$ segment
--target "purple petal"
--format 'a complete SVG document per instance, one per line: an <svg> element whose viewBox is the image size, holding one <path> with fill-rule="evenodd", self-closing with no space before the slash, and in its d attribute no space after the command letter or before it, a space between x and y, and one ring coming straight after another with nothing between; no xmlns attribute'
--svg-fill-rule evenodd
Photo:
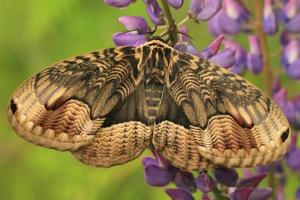
<svg viewBox="0 0 300 200"><path fill-rule="evenodd" d="M300 170L300 149L296 149L288 153L287 158L287 163L289 167L295 170Z"/></svg>
<svg viewBox="0 0 300 200"><path fill-rule="evenodd" d="M218 168L214 170L214 173L216 180L225 185L230 186L235 186L237 182L238 178L238 174L237 174L236 170L228 168Z"/></svg>
<svg viewBox="0 0 300 200"><path fill-rule="evenodd" d="M288 75L293 78L296 79L300 80L298 79L300 79L300 58L298 59L293 63L288 66L286 70Z"/></svg>
<svg viewBox="0 0 300 200"><path fill-rule="evenodd" d="M296 200L300 200L300 189L299 187L296 191L295 196Z"/></svg>
<svg viewBox="0 0 300 200"><path fill-rule="evenodd" d="M145 36L140 34L126 33L115 33L113 36L113 40L116 45L119 46L138 46L146 42L147 42L147 40Z"/></svg>
<svg viewBox="0 0 300 200"><path fill-rule="evenodd" d="M199 189L204 193L208 193L209 192L214 188L216 183L215 182L207 173L203 172L202 171L196 179L196 184Z"/></svg>
<svg viewBox="0 0 300 200"><path fill-rule="evenodd" d="M189 11L189 13L190 17L196 19L198 22L199 20L204 21L208 20L211 18L221 9L221 0L191 0Z"/></svg>
<svg viewBox="0 0 300 200"><path fill-rule="evenodd" d="M226 14L231 18L235 20L240 23L247 21L250 15L246 8L242 2L243 1L231 0L224 0L224 6Z"/></svg>
<svg viewBox="0 0 300 200"><path fill-rule="evenodd" d="M250 53L253 54L257 55L261 55L260 41L259 41L258 37L253 35L249 35L248 37L249 43Z"/></svg>
<svg viewBox="0 0 300 200"><path fill-rule="evenodd" d="M273 94L273 98L278 105L282 108L284 108L286 106L287 102L287 90L285 88L281 88L280 90Z"/></svg>
<svg viewBox="0 0 300 200"><path fill-rule="evenodd" d="M166 189L165 191L169 196L173 200L194 200L193 196L188 192L186 190L180 189Z"/></svg>
<svg viewBox="0 0 300 200"><path fill-rule="evenodd" d="M257 187L257 186L267 175L267 173L260 173L262 174L258 174L250 177L240 179L237 185L237 187L253 187L253 188Z"/></svg>
<svg viewBox="0 0 300 200"><path fill-rule="evenodd" d="M246 52L242 46L237 43L233 42L234 41L225 40L224 43L225 48L231 48L236 52L235 55L235 63L228 69L231 71L237 74L241 74L245 69L246 59Z"/></svg>
<svg viewBox="0 0 300 200"><path fill-rule="evenodd" d="M285 30L292 33L299 33L300 31L300 13L299 13L285 24Z"/></svg>
<svg viewBox="0 0 300 200"><path fill-rule="evenodd" d="M225 48L225 49L221 51L217 54L208 59L210 61L225 68L229 68L234 64L236 60L235 59L235 51L231 48Z"/></svg>
<svg viewBox="0 0 300 200"><path fill-rule="evenodd" d="M175 184L177 187L178 188L184 189L190 192L195 192L197 187L195 181L194 177L192 173L182 171L178 171L175 176L174 180Z"/></svg>
<svg viewBox="0 0 300 200"><path fill-rule="evenodd" d="M274 11L272 7L272 0L265 0L264 3L264 7L263 24L263 28L264 32L270 35L271 35L275 34L278 30L278 27L277 18Z"/></svg>
<svg viewBox="0 0 300 200"><path fill-rule="evenodd" d="M297 111L294 104L292 102L288 101L287 102L283 107L282 106L283 111L289 122L293 127L293 128L297 129L295 128L299 129L299 118L297 121L295 114Z"/></svg>
<svg viewBox="0 0 300 200"><path fill-rule="evenodd" d="M281 10L280 17L281 21L285 22L292 18L297 14L297 10L299 6L297 0L287 0L287 2L285 2L285 4Z"/></svg>
<svg viewBox="0 0 300 200"><path fill-rule="evenodd" d="M292 34L288 33L290 32L285 31L284 30L280 36L280 42L282 46L284 46L288 45L288 44L293 38Z"/></svg>
<svg viewBox="0 0 300 200"><path fill-rule="evenodd" d="M156 25L161 25L165 23L163 19L163 13L156 0L144 0L146 4L146 10L152 22Z"/></svg>
<svg viewBox="0 0 300 200"><path fill-rule="evenodd" d="M139 32L137 33L148 33L150 28L149 27L146 21L143 17L137 16L122 16L120 17L119 18L119 22L123 25L124 25L127 30L129 31L133 31L134 30Z"/></svg>
<svg viewBox="0 0 300 200"><path fill-rule="evenodd" d="M290 119L290 122L295 130L298 131L300 128L300 95L299 95L295 97L289 102L292 104L291 108L285 110L289 111L288 110L293 108L294 110L293 114L292 119ZM287 114L288 120L290 117Z"/></svg>
<svg viewBox="0 0 300 200"><path fill-rule="evenodd" d="M155 165L149 165L144 168L144 177L148 184L152 185L153 186L164 186L169 184L172 180L174 176L174 172L171 170L159 167Z"/></svg>
<svg viewBox="0 0 300 200"><path fill-rule="evenodd" d="M292 64L298 60L300 56L300 41L293 39L295 40L290 40L288 44L285 46L284 47L284 51L282 57L281 62L285 70L286 69L288 68L290 64Z"/></svg>
<svg viewBox="0 0 300 200"><path fill-rule="evenodd" d="M181 8L183 4L183 0L167 0L167 3L174 8L177 9Z"/></svg>
<svg viewBox="0 0 300 200"><path fill-rule="evenodd" d="M272 194L272 189L270 188L255 188L250 194L248 198L248 200L266 200L270 198Z"/></svg>
<svg viewBox="0 0 300 200"><path fill-rule="evenodd" d="M191 44L188 44L187 47L186 51L192 54L201 58L203 58L202 54Z"/></svg>
<svg viewBox="0 0 300 200"><path fill-rule="evenodd" d="M216 37L221 34L222 34L222 32L219 22L219 17L220 13L219 15L220 12L218 13L208 21L208 27L211 33Z"/></svg>
<svg viewBox="0 0 300 200"><path fill-rule="evenodd" d="M239 188L235 190L231 195L231 199L234 200L248 200L248 198L250 194L254 189L252 188Z"/></svg>
<svg viewBox="0 0 300 200"><path fill-rule="evenodd" d="M207 59L217 54L224 38L224 36L223 35L219 35L213 42L209 44L208 48L205 49L200 52L205 60L206 59Z"/></svg>
<svg viewBox="0 0 300 200"><path fill-rule="evenodd" d="M249 70L255 74L259 74L263 69L263 62L262 57L261 55L257 55L249 53L247 55L247 67Z"/></svg>
<svg viewBox="0 0 300 200"><path fill-rule="evenodd" d="M142 161L142 162L145 168L146 167L150 165L154 165L159 166L159 164L157 160L151 157L144 157Z"/></svg>
<svg viewBox="0 0 300 200"><path fill-rule="evenodd" d="M186 42L179 42L174 45L174 49L175 49L182 52L186 52L187 51L187 47L188 43Z"/></svg>
<svg viewBox="0 0 300 200"><path fill-rule="evenodd" d="M240 32L241 30L241 23L240 23L234 19L230 17L226 14L224 10L221 10L218 15L218 23L220 26L221 32L225 34L232 35L234 35Z"/></svg>
<svg viewBox="0 0 300 200"><path fill-rule="evenodd" d="M105 3L111 6L118 7L127 7L131 2L132 4L133 0L104 0Z"/></svg>

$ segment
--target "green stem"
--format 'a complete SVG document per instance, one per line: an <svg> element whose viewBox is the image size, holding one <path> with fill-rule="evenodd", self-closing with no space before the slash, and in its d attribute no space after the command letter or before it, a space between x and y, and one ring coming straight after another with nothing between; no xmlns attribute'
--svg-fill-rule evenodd
<svg viewBox="0 0 300 200"><path fill-rule="evenodd" d="M228 200L228 198L224 197L221 192L217 187L214 187L212 191L214 195L216 200Z"/></svg>
<svg viewBox="0 0 300 200"><path fill-rule="evenodd" d="M268 46L267 37L263 30L262 26L263 12L262 1L260 0L253 0L253 3L255 7L256 25L255 27L257 35L259 39L262 52L263 62L264 65L263 72L264 90L267 95L271 97L272 93L272 73L270 67L270 54ZM277 186L275 181L274 172L274 165L271 165L271 166L268 177L268 185L273 189L272 200L276 199L274 192L275 191Z"/></svg>
<svg viewBox="0 0 300 200"><path fill-rule="evenodd" d="M171 43L172 46L176 44L177 40L177 27L175 23L175 21L172 16L170 8L167 2L165 1L167 0L161 0L161 1L164 11L165 14L168 22L168 31Z"/></svg>

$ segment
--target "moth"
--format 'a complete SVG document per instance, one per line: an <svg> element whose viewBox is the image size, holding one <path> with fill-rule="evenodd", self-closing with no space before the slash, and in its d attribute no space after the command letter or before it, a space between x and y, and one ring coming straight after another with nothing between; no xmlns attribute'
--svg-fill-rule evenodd
<svg viewBox="0 0 300 200"><path fill-rule="evenodd" d="M125 163L136 158L147 148L154 149L164 158L174 166L186 171L203 170L214 167L222 166L227 167L249 167L257 165L270 163L279 159L286 153L290 140L290 129L286 118L279 107L267 96L260 90L243 78L221 67L188 53L179 52L160 40L152 40L138 47L126 46L106 49L79 56L59 62L38 73L24 82L15 92L12 96L8 112L8 117L10 124L17 134L26 140L38 145L62 151L69 151L79 160L86 164L101 167L108 167Z"/></svg>

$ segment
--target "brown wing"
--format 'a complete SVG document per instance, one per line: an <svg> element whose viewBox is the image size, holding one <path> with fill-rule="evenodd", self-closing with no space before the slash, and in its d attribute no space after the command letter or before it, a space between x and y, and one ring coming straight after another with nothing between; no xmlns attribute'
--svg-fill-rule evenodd
<svg viewBox="0 0 300 200"><path fill-rule="evenodd" d="M289 125L284 115L280 109L270 98L265 95L256 87L239 76L228 71L221 67L187 54L180 54L174 58L173 64L169 72L166 76L166 84L170 94L177 105L182 109L185 116L191 124L187 127L181 126L175 122L165 121L155 126L153 137L153 142L155 147L160 151L162 155L174 165L178 167L189 171L203 169L214 166L239 167L248 167L256 165L268 163L278 159L285 153L290 142Z"/></svg>
<svg viewBox="0 0 300 200"><path fill-rule="evenodd" d="M134 48L128 47L109 49L97 52L93 52L84 56L78 56L72 59L62 61L48 68L29 79L19 87L13 95L8 113L8 117L12 126L20 136L29 141L39 145L60 150L76 150L81 146L90 143L103 123L106 117L115 106L133 92L140 81L143 77L143 73L138 73L137 68L137 61L134 57Z"/></svg>

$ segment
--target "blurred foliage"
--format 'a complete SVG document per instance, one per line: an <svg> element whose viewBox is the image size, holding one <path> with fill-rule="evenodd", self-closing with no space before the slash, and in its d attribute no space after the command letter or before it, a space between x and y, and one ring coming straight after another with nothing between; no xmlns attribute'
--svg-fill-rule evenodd
<svg viewBox="0 0 300 200"><path fill-rule="evenodd" d="M45 200L68 199L76 200L85 199L93 200L106 199L121 199L125 200L138 199L168 199L162 188L158 189L148 186L143 179L143 168L141 162L141 157L125 165L107 169L95 168L83 165L79 162L69 153L63 153L35 146L19 138L9 126L6 117L6 113L10 95L19 84L28 77L50 64L65 58L97 49L113 46L111 37L114 32L124 30L117 20L120 15L140 15L145 16L145 5L140 1L126 9L117 10L104 4L102 0L64 0L60 1L46 0L41 1L35 0L20 1L0 0L0 115L0 200L30 200L41 199ZM189 21L188 25L198 47L204 48L212 39L204 24L196 25ZM246 76L259 86L262 78L251 75ZM182 19L187 12L186 6L175 19ZM242 41L246 43L245 37ZM149 150L144 153L149 154ZM294 187L290 187L293 192Z"/></svg>

